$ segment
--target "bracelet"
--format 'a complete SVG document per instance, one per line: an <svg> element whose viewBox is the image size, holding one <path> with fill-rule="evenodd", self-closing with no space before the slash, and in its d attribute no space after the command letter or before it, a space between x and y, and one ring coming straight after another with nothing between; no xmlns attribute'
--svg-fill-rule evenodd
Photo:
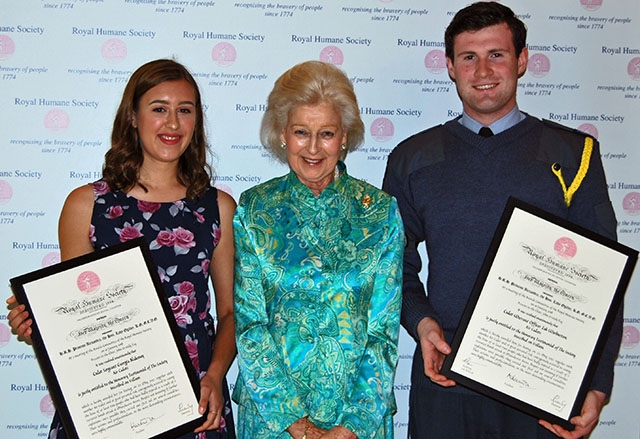
<svg viewBox="0 0 640 439"><path fill-rule="evenodd" d="M307 434L309 427L308 417L305 417L305 425L303 434L301 438L302 439L307 439Z"/></svg>

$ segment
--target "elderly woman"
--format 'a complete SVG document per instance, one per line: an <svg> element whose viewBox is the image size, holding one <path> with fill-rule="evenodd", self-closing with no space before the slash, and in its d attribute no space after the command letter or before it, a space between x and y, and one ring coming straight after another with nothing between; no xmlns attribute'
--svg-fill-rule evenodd
<svg viewBox="0 0 640 439"><path fill-rule="evenodd" d="M261 142L275 157L289 165L290 173L252 188L242 194L234 220L236 250L235 309L239 375L233 398L238 404L238 438L293 438L297 439L338 438L382 439L393 437L392 417L396 408L393 389L400 315L404 232L395 199L378 189L348 175L343 161L346 155L363 141L364 130L352 84L343 72L331 64L313 61L294 66L277 80L269 97L261 129Z"/></svg>

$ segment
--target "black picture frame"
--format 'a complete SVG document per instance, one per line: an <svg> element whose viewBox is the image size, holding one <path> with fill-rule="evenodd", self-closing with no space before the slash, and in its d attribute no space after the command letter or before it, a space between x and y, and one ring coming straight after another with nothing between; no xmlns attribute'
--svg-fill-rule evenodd
<svg viewBox="0 0 640 439"><path fill-rule="evenodd" d="M129 432L121 437L148 439L170 439L192 431L204 423L206 417L197 412L200 393L200 383L192 364L145 238L141 237L12 278L9 282L18 302L24 304L33 322L31 339L36 356L51 397L69 438L80 438L80 432L89 430L92 438L113 437L113 429L122 427L89 426L90 415L77 408L81 396L62 386L63 382L87 380L87 393L93 385L87 371L78 368L71 357L77 353L57 350L56 344L70 334L63 332L51 335L56 329L57 318L65 318L65 312L49 312L50 308L39 303L51 300L44 295L54 296L61 291L48 291L47 285L63 284L66 293L69 282L56 280L66 276L108 264L110 277L123 276L123 290L105 288L105 296L117 297L118 293L130 289L138 295L136 300L146 300L140 319L149 308L154 313L152 319L136 321L137 316L117 318L107 317L108 312L96 305L93 311L85 300L74 302L77 309L87 306L83 321L84 327L103 328L101 334L94 332L95 337L91 341L97 347L90 347L77 343L78 349L90 350L100 346L103 340L113 343L121 337L135 337L134 333L160 332L164 338L155 341L156 348L173 367L170 375L175 382L186 384L178 390L180 403L171 396L165 401L150 390L148 398L140 398L135 404L144 404L173 413L163 414L160 421L145 412L149 408L135 407L127 401L128 396L121 397L110 415L122 414L124 418L112 422L128 423ZM92 373L112 377L100 383L100 385L113 381L119 368L130 375L119 375L120 383L133 382L147 376L154 367L159 372L165 366L161 360L141 365L147 355L150 359L155 355L148 348L137 347L133 355L129 349L129 356L116 361L121 354L115 344L107 350L116 352L103 360L93 362L96 366ZM131 286L129 270L135 270L134 278L140 286ZM115 399L116 387L111 394L106 389L107 400ZM137 361L141 364L137 370L130 370L130 365ZM64 366L52 356L66 357ZM107 302L105 298L97 296L92 301ZM104 386L95 392L104 394ZM119 409L117 404L130 405ZM46 326L47 334L42 332ZM140 388L154 389L148 386Z"/></svg>
<svg viewBox="0 0 640 439"><path fill-rule="evenodd" d="M637 251L515 198L511 197L507 203L451 344L452 352L445 359L440 373L460 384L535 417L573 431L570 418L579 415L599 358L639 256ZM550 236L559 231L564 239L577 240L580 246L603 251L602 263L611 277L609 289L599 290L598 299L608 304L600 313L582 310L575 302L594 300L571 292L562 286L562 278L593 271L603 271L603 267L577 267L561 259L567 251L560 245L557 256L543 248L529 248L529 242L541 242L548 238L538 230L548 231ZM537 368L535 358L544 358L541 352L554 352L562 363L573 354L574 343L581 345L575 364L566 361L574 374L551 374L543 361L538 361ZM566 320L590 329L581 334L554 328ZM522 251L529 258L535 273L531 274L517 265ZM558 393L550 392L548 401L537 403L549 382ZM572 389L559 390L558 375L574 383ZM509 308L509 300L516 300L517 307ZM528 360L525 353L529 348L533 357ZM549 314L536 315L535 308ZM491 304L495 311L488 311ZM529 287L532 283L540 288Z"/></svg>

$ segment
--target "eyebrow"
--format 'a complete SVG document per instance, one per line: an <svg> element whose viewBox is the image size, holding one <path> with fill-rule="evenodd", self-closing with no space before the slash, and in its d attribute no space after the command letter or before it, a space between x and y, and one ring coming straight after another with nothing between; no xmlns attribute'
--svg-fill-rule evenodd
<svg viewBox="0 0 640 439"><path fill-rule="evenodd" d="M307 124L299 123L292 123L288 126L293 127L301 127L308 128L308 126ZM338 125L334 125L330 124L332 125L326 125L320 126L319 130L320 129L333 128L340 128L340 126Z"/></svg>
<svg viewBox="0 0 640 439"><path fill-rule="evenodd" d="M158 103L165 104L169 104L170 103L166 100L161 99L157 99L152 101L151 101L147 104L150 105L156 104ZM177 103L179 104L177 105L190 105L195 107L195 103L192 101L182 101Z"/></svg>
<svg viewBox="0 0 640 439"><path fill-rule="evenodd" d="M493 48L488 50L487 52L489 53L508 52L509 52L509 48L503 48L497 47L499 48ZM476 54L480 53L474 50L470 50L466 51L458 52L457 56L472 54L476 55Z"/></svg>

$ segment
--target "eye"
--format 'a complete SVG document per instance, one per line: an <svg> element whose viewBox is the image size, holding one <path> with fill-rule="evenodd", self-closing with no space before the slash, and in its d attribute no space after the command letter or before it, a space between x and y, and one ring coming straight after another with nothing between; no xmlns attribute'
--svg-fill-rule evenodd
<svg viewBox="0 0 640 439"><path fill-rule="evenodd" d="M491 55L492 58L499 58L503 56L501 53L497 52L493 53Z"/></svg>
<svg viewBox="0 0 640 439"><path fill-rule="evenodd" d="M185 114L190 114L192 113L192 109L187 107L183 108L181 108L180 107L179 112Z"/></svg>
<svg viewBox="0 0 640 439"><path fill-rule="evenodd" d="M308 136L308 131L298 128L300 129L296 129L293 131L294 135L298 136L302 136L304 137Z"/></svg>
<svg viewBox="0 0 640 439"><path fill-rule="evenodd" d="M154 112L156 112L161 113L166 111L165 108L160 106L161 107L155 107L151 110Z"/></svg>
<svg viewBox="0 0 640 439"><path fill-rule="evenodd" d="M470 54L466 55L462 58L462 59L466 61L470 61L475 59L474 55Z"/></svg>
<svg viewBox="0 0 640 439"><path fill-rule="evenodd" d="M335 133L331 131L324 131L320 133L322 138L326 139L330 139L334 137L335 137Z"/></svg>

